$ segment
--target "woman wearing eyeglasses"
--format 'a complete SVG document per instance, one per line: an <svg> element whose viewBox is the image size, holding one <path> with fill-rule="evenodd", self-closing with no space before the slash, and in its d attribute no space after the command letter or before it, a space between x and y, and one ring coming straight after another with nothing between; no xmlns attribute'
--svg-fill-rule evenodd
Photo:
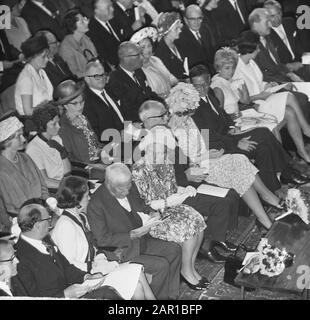
<svg viewBox="0 0 310 320"><path fill-rule="evenodd" d="M116 261L108 261L104 253L99 253L95 247L89 227L86 213L89 200L89 190L87 180L79 177L70 176L63 179L58 190L57 195L58 207L64 209L63 213L58 220L52 233L52 239L57 245L61 252L67 259L72 264L83 271L94 273L100 272L106 276L104 284L111 286L117 290L124 299L129 300L155 300L154 295L144 275L142 264L128 263L120 264Z"/></svg>
<svg viewBox="0 0 310 320"><path fill-rule="evenodd" d="M83 15L80 10L76 9L71 9L65 16L63 20L63 24L66 30L67 30L67 34L63 40L60 46L60 55L67 63L72 73L79 78L83 77L85 70L86 65L88 61L98 56L97 51L93 43L87 35L89 19Z"/></svg>
<svg viewBox="0 0 310 320"><path fill-rule="evenodd" d="M83 168L90 168L92 178L97 179L102 179L106 165L103 163L102 152L103 145L99 142L96 134L90 124L87 118L83 113L84 105L84 96L85 82L76 82L72 80L67 80L60 83L57 87L55 91L56 104L63 107L64 111L60 119L60 127L59 134L68 153L70 161L73 161L83 166Z"/></svg>
<svg viewBox="0 0 310 320"><path fill-rule="evenodd" d="M15 276L17 273L17 265L19 261L18 260L15 255L15 251L11 242L7 240L1 240L0 238L0 296L13 296L11 289L11 278Z"/></svg>
<svg viewBox="0 0 310 320"><path fill-rule="evenodd" d="M26 201L33 198L37 198L48 199L48 191L46 185L40 172L30 157L26 154L20 151L24 149L26 140L23 135L23 125L16 117L12 116L0 122L0 230L9 230L12 224L12 216L17 215L22 204Z"/></svg>

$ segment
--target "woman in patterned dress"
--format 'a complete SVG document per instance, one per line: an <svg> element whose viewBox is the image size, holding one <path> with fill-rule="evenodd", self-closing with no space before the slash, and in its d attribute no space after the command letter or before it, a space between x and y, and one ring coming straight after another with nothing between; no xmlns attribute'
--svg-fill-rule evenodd
<svg viewBox="0 0 310 320"><path fill-rule="evenodd" d="M195 270L195 260L203 238L203 231L206 227L203 217L195 210L192 207L182 204L188 196L195 196L196 191L192 186L185 187L177 187L174 168L169 159L169 152L174 154L174 150L170 149L165 145L154 144L150 144L145 147L145 153L144 157L134 164L132 172L133 179L139 191L141 198L155 210L160 210L162 213L162 217L169 217L161 223L151 228L150 234L154 237L164 240L178 242L182 247L182 260L181 275L185 281L190 284L192 289L200 290L206 287L205 279ZM152 152L156 149L156 153Z"/></svg>
<svg viewBox="0 0 310 320"><path fill-rule="evenodd" d="M224 154L225 150L207 150L202 136L196 125L188 112L182 114L172 114L169 123L173 133L177 137L179 146L187 157L189 158L193 166L204 167L207 172L206 182L218 185L222 187L235 189L252 210L257 217L259 221L266 229L270 228L272 224L263 207L259 199L258 194L268 203L278 207L280 202L279 198L275 195L266 187L257 174L259 170L251 163L247 157L241 154Z"/></svg>

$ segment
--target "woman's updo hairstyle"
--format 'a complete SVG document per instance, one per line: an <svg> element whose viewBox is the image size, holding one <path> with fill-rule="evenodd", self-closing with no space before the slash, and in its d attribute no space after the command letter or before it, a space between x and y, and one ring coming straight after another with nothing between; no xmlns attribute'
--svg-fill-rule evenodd
<svg viewBox="0 0 310 320"><path fill-rule="evenodd" d="M257 48L259 44L260 39L258 34L250 30L249 30L241 33L239 39L237 40L237 44L238 52L242 55L250 54L254 52Z"/></svg>

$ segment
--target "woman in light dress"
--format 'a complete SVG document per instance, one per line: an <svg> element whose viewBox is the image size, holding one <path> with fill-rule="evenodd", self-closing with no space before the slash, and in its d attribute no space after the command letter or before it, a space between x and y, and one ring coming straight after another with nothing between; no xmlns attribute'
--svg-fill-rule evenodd
<svg viewBox="0 0 310 320"><path fill-rule="evenodd" d="M141 47L142 51L143 59L143 64L142 69L145 74L150 87L155 92L160 96L164 98L168 95L170 90L178 81L174 75L172 75L163 63L160 58L153 55L153 43L157 40L158 34L157 30L152 27L147 27L138 31L131 37L130 41L137 43Z"/></svg>
<svg viewBox="0 0 310 320"><path fill-rule="evenodd" d="M201 169L199 174L207 173L206 182L222 187L235 189L252 210L261 224L268 230L271 226L271 222L262 205L258 195L266 202L278 207L280 202L279 198L268 189L261 180L258 174L258 169L251 163L247 157L241 154L224 154L225 150L211 150L207 151L204 140L199 130L188 112L182 113L172 113L169 123L170 128L178 140L178 143L183 152L190 160L192 166L197 167Z"/></svg>
<svg viewBox="0 0 310 320"><path fill-rule="evenodd" d="M305 161L309 162L310 156L306 151L303 139L303 134L310 137L310 126L306 120L295 97L288 92L274 93L266 91L268 88L272 88L275 84L273 83L267 84L263 83L262 78L251 77L255 84L255 88L250 84L249 77L242 76L240 70L245 63L253 59L258 53L258 41L253 52L239 57L235 50L226 48L218 50L215 55L214 63L218 74L213 77L211 85L217 97L228 114L239 112L238 102L254 102L258 104L257 110L275 116L279 124L282 120L286 125L287 129L295 144L299 154ZM253 70L248 70L246 73L254 76ZM251 36L258 37L256 34L251 32ZM234 69L239 65L236 75ZM260 70L254 67L257 74ZM276 137L280 140L280 134Z"/></svg>
<svg viewBox="0 0 310 320"><path fill-rule="evenodd" d="M51 235L53 240L57 245L61 252L71 264L84 271L94 273L100 272L106 276L103 285L111 286L126 300L155 300L154 294L150 288L143 271L143 267L141 264L129 263L120 264L116 261L108 261L106 257L103 253L97 253L93 243L87 219L86 212L89 200L89 190L87 180L76 176L68 176L63 179L58 190L57 195L58 207L64 209L53 230Z"/></svg>

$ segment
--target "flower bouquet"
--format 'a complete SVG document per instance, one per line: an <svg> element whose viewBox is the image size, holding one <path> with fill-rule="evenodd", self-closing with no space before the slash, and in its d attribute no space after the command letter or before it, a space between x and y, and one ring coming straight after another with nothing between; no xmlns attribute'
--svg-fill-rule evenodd
<svg viewBox="0 0 310 320"><path fill-rule="evenodd" d="M255 273L259 271L262 275L266 275L270 277L276 276L282 273L285 268L290 266L293 264L294 256L293 254L286 251L286 249L280 249L276 247L269 244L267 238L262 238L258 246L258 252L253 253L249 259L245 259L244 263L244 267L240 270L247 274L251 274Z"/></svg>
<svg viewBox="0 0 310 320"><path fill-rule="evenodd" d="M190 113L197 109L199 105L200 97L198 92L192 84L180 82L176 86L172 88L169 95L166 100L169 107L170 114L179 114L181 115L185 113Z"/></svg>
<svg viewBox="0 0 310 320"><path fill-rule="evenodd" d="M286 199L286 203L288 210L297 215L302 219L302 221L308 225L310 222L310 213L309 215L310 209L309 211L310 203L310 191L292 188L289 188L287 194Z"/></svg>

